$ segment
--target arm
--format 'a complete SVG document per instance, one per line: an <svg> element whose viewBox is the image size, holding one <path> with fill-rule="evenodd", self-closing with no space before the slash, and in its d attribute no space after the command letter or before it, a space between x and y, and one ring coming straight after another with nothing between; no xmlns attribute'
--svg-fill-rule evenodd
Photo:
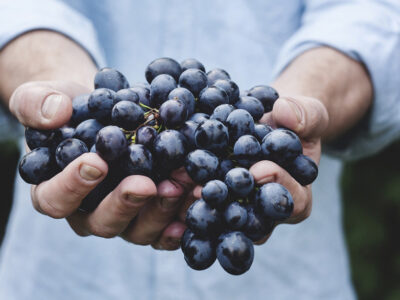
<svg viewBox="0 0 400 300"><path fill-rule="evenodd" d="M86 153L75 160L60 173L51 179L37 186L32 186L31 196L34 207L40 212L55 218L66 218L77 234L84 236L92 234L109 238L120 234L128 241L140 244L153 244L165 229L164 241L183 233L184 228L182 224L171 223L172 229L167 226L173 219L183 192L183 186L165 180L157 188L149 178L142 176L131 176L124 179L115 190L108 195L94 212L87 214L75 212L83 198L98 184L104 179L108 170L107 165L96 153ZM79 45L62 35L49 31L32 31L12 41L0 53L0 96L9 106L11 111L23 125L46 129L60 127L69 120L72 110L71 100L75 95L91 91L93 87L92 81L97 68L89 55ZM140 217L134 225L130 223L140 211ZM177 174L174 181L183 181L186 179ZM170 244L163 247L172 249L179 246Z"/></svg>

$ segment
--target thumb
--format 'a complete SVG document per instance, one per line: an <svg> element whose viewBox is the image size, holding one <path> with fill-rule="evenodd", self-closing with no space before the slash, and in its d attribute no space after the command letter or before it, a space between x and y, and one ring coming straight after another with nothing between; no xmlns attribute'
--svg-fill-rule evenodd
<svg viewBox="0 0 400 300"><path fill-rule="evenodd" d="M33 127L39 129L48 129L61 127L69 121L72 113L72 98L80 94L87 93L88 89L80 85L73 82L59 81L38 81L36 82L30 82L23 84L17 88L11 96L9 106L11 111L23 125Z"/></svg>
<svg viewBox="0 0 400 300"><path fill-rule="evenodd" d="M299 96L294 97L280 97L275 103L272 112L272 118L274 123L279 127L285 127L297 133L302 139L309 140L316 138L320 138L327 128L328 127L329 119L328 112L322 102L314 98Z"/></svg>

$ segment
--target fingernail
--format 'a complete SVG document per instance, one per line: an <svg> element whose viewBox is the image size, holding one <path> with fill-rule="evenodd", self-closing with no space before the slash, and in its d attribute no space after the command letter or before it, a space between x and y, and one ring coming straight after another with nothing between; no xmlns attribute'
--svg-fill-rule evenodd
<svg viewBox="0 0 400 300"><path fill-rule="evenodd" d="M303 119L303 114L301 109L295 102L288 100L285 99L285 102L289 105L290 109L294 112L299 123L301 123Z"/></svg>
<svg viewBox="0 0 400 300"><path fill-rule="evenodd" d="M50 119L52 119L56 114L58 110L63 99L62 95L58 94L51 94L45 99L43 104L42 107L42 114L45 118Z"/></svg>
<svg viewBox="0 0 400 300"><path fill-rule="evenodd" d="M98 179L102 176L102 172L96 168L86 164L83 164L80 169L80 176L84 179L89 181L93 181Z"/></svg>
<svg viewBox="0 0 400 300"><path fill-rule="evenodd" d="M173 208L177 206L179 202L179 198L161 198L160 201L162 208L167 209L169 209Z"/></svg>
<svg viewBox="0 0 400 300"><path fill-rule="evenodd" d="M147 200L148 198L149 197L145 196L138 195L129 194L126 196L128 200L134 203L139 203Z"/></svg>

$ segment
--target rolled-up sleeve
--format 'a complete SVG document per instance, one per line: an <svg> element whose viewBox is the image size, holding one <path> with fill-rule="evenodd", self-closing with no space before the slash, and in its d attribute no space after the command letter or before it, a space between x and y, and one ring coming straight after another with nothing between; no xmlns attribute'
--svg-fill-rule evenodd
<svg viewBox="0 0 400 300"><path fill-rule="evenodd" d="M337 49L352 58L363 63L369 72L373 84L374 94L374 100L370 111L363 122L343 137L329 145L325 145L324 150L329 154L345 159L354 159L369 155L378 151L400 137L400 2L396 0L387 1L317 0L306 1L301 27L286 43L278 59L275 71L276 76L296 57L307 50L325 45Z"/></svg>
<svg viewBox="0 0 400 300"><path fill-rule="evenodd" d="M54 0L4 0L0 2L0 20L2 20L0 28L0 50L11 41L22 34L33 30L42 29L50 30L58 32L66 36L77 43L87 51L97 65L104 65L104 57L98 43L96 33L90 21L81 14L60 1Z"/></svg>

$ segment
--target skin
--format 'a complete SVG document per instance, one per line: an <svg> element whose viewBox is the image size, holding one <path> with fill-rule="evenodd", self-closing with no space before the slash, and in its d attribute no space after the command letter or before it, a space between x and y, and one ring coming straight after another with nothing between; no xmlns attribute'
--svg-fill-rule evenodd
<svg viewBox="0 0 400 300"><path fill-rule="evenodd" d="M36 186L32 186L31 197L33 205L37 211L54 218L66 218L73 230L80 236L94 235L106 238L119 236L132 243L152 246L157 249L173 250L179 248L179 241L185 229L184 218L186 210L201 193L201 186L195 186L183 169L174 171L170 180L165 180L157 186L148 178L143 176L130 176L124 179L115 190L110 193L92 213L75 212L82 200L107 174L107 165L96 153L86 153L75 160L60 173L51 179ZM282 73L273 84L281 96L274 106L273 111L264 115L261 121L274 126L283 126L296 132L302 140L305 154L318 163L321 155L321 141L334 139L356 124L365 114L372 102L372 86L367 72L361 64L330 48L322 47L307 51L295 59ZM75 43L60 34L48 31L33 31L14 40L0 52L0 96L23 125L44 129L60 127L69 120L72 110L71 101L74 96L92 91L96 67L89 55ZM312 204L311 185L304 187L299 184L282 168L270 161L261 161L252 166L250 170L258 184L277 182L287 187L294 199L294 210L292 215L285 223L298 223L310 216ZM266 242L268 236L257 243Z"/></svg>

